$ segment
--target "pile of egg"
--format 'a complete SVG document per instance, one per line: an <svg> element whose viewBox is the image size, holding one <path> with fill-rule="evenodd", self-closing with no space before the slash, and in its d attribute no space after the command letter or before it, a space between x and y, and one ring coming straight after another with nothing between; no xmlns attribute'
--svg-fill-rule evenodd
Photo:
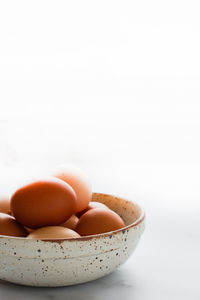
<svg viewBox="0 0 200 300"><path fill-rule="evenodd" d="M108 232L123 228L125 225L120 216L103 204L98 202L91 202L92 198L92 192L91 185L83 174L78 169L64 165L55 169L51 176L46 177L35 180L17 188L11 196L0 197L0 235L20 237L24 237L34 239L65 239L76 238Z"/></svg>

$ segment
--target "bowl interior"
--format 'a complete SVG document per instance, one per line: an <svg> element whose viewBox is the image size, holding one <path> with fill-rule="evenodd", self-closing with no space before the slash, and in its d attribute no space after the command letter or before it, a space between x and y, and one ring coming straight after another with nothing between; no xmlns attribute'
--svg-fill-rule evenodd
<svg viewBox="0 0 200 300"><path fill-rule="evenodd" d="M111 209L117 213L124 221L126 226L130 225L143 217L143 212L141 208L135 203L110 195L97 193L93 193L92 200L93 201L100 202L106 205Z"/></svg>
<svg viewBox="0 0 200 300"><path fill-rule="evenodd" d="M135 203L121 198L106 194L98 193L93 193L92 197L92 201L100 202L104 204L117 213L123 220L127 228L128 225L128 227L132 227L138 224L144 217L144 213L140 206ZM25 238L18 237L4 236L0 235L0 238L7 239L25 240L32 243L33 242L38 240L33 240ZM99 234L91 236L85 237L85 236L78 238L71 239L67 239L69 241L83 240L97 236L103 236L108 234L110 233L101 233L103 234ZM52 241L64 241L65 239L43 239L41 240ZM122 231L120 230L116 230L115 232Z"/></svg>

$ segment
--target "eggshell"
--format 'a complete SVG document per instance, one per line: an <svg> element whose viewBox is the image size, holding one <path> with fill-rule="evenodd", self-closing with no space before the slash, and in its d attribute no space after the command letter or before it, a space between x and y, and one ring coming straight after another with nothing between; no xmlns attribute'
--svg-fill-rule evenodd
<svg viewBox="0 0 200 300"><path fill-rule="evenodd" d="M76 227L79 220L79 219L76 215L72 215L68 220L61 225L62 226L70 229L75 230Z"/></svg>
<svg viewBox="0 0 200 300"><path fill-rule="evenodd" d="M26 229L28 233L30 233L34 231L35 230L27 227L24 228Z"/></svg>
<svg viewBox="0 0 200 300"><path fill-rule="evenodd" d="M45 226L55 225L59 225L68 219L71 215L75 213L77 204L77 198L75 193L71 186L59 179L53 177L51 178L44 179L32 182L20 188L12 195L11 200L11 209L16 220L20 223L25 226L33 229Z"/></svg>
<svg viewBox="0 0 200 300"><path fill-rule="evenodd" d="M91 209L82 215L77 225L76 230L81 236L85 236L103 233L113 231L125 227L125 225L123 221L119 215L118 215L113 211L109 209Z"/></svg>
<svg viewBox="0 0 200 300"><path fill-rule="evenodd" d="M80 169L73 167L69 165L61 165L57 167L57 169L53 172L53 176L54 176L64 181L70 185L74 190L77 196L77 207L76 211L78 212L81 211L87 207L92 198L92 191L91 186L88 180L85 175L84 175Z"/></svg>
<svg viewBox="0 0 200 300"><path fill-rule="evenodd" d="M1 213L0 214L0 235L12 236L19 237L25 237L27 236L27 232L24 227L15 220L15 218L7 214Z"/></svg>
<svg viewBox="0 0 200 300"><path fill-rule="evenodd" d="M71 229L60 226L49 226L41 228L40 228L34 231L27 236L27 238L36 239L67 239L76 238L80 237L80 235Z"/></svg>
<svg viewBox="0 0 200 300"><path fill-rule="evenodd" d="M10 213L10 198L6 195L0 195L0 212L8 214Z"/></svg>
<svg viewBox="0 0 200 300"><path fill-rule="evenodd" d="M84 211L79 212L76 214L79 219L83 214L87 212L88 210L96 208L95 209L101 208L105 209L109 209L107 206L102 203L93 201L91 202L90 202L86 209L82 210Z"/></svg>

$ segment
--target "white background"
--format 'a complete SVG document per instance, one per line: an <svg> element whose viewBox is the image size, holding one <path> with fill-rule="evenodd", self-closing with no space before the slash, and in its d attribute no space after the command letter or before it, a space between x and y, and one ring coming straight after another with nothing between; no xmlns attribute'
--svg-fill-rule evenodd
<svg viewBox="0 0 200 300"><path fill-rule="evenodd" d="M147 215L147 227L141 243L132 259L111 277L111 285L115 286L117 280L124 282L124 296L131 299L134 291L139 299L200 299L199 278L200 222L200 34L199 1L106 1L0 1L0 187L2 193L10 189L21 176L38 168L65 162L73 163L83 168L91 179L94 191L107 192L138 201L145 208ZM100 299L101 291L96 286L96 299ZM110 286L109 297L117 297ZM6 285L2 282L2 292L8 293ZM59 298L59 290L53 296ZM90 293L90 286L85 290ZM129 292L129 284L132 288Z"/></svg>

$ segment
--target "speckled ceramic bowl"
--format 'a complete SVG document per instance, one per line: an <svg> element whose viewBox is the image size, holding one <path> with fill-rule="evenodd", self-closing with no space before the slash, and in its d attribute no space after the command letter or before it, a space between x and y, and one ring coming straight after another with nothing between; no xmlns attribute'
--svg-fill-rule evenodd
<svg viewBox="0 0 200 300"><path fill-rule="evenodd" d="M101 277L112 272L117 267L126 261L136 247L144 228L144 213L138 205L132 202L109 195L93 193L93 201L102 202L121 216L127 226L122 229L107 233L67 240L57 240L45 241L11 237L0 236L0 279L23 285L38 286L66 286L90 281Z"/></svg>

